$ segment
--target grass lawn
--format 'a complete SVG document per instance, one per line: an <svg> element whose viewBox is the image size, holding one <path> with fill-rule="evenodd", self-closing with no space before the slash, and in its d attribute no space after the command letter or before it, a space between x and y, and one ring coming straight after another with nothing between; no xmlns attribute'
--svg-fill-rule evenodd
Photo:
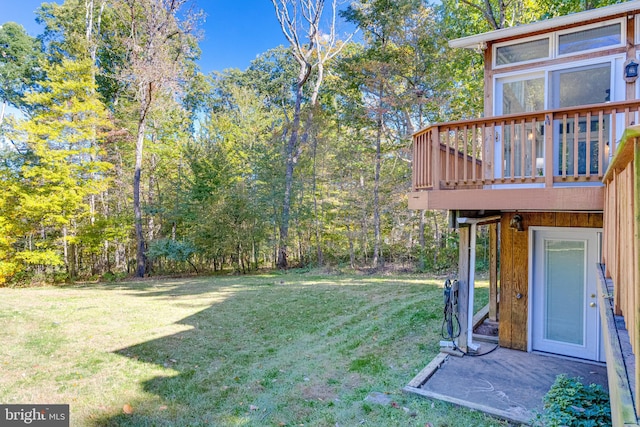
<svg viewBox="0 0 640 427"><path fill-rule="evenodd" d="M70 403L72 425L83 426L360 426L499 426L504 424L483 414L402 393L401 389L437 354L442 318L442 280L430 280L420 276L367 276L288 274L138 281L125 283L15 289L0 289L0 343L0 403ZM387 407L363 401L370 392L388 393L394 403ZM477 292L486 299L486 285Z"/></svg>

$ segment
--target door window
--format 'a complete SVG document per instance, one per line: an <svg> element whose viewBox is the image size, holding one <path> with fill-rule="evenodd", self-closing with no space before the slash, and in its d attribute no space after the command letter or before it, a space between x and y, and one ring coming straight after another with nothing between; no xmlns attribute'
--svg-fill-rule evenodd
<svg viewBox="0 0 640 427"><path fill-rule="evenodd" d="M609 132L610 115L606 115L601 118L595 117L591 118L587 124L587 117L581 118L577 121L573 118L568 118L566 124L556 119L555 127L554 150L556 154L554 158L554 169L557 175L573 175L576 168L579 175L599 173L599 150L598 137L600 132ZM603 103L611 100L612 87L611 82L611 62L553 71L551 75L552 86L551 97L552 108L560 108ZM574 147L574 140L577 135L578 141L577 159ZM587 142L587 135L591 136Z"/></svg>

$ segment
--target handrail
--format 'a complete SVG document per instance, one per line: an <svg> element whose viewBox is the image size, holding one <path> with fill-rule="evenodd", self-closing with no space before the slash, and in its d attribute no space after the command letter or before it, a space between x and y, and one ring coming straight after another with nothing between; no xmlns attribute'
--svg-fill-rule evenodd
<svg viewBox="0 0 640 427"><path fill-rule="evenodd" d="M556 109L542 110L534 112L521 113L517 113L505 115L476 118L433 124L422 128L413 133L413 137L425 132L435 127L446 126L450 126L469 125L502 121L520 120L532 117L542 117L551 114L555 116L577 112L582 113L590 111L603 109L604 114L610 114L614 110L618 111L620 107L635 109L640 108L640 100L634 100L632 101L620 101L586 105L574 107L567 107Z"/></svg>
<svg viewBox="0 0 640 427"><path fill-rule="evenodd" d="M609 153L615 152L620 129L636 123L640 109L640 100L588 105L451 122L432 125L414 133L413 179L412 184L414 191L468 188L482 188L488 185L528 185L550 187L560 183L589 182L599 186L609 160Z"/></svg>

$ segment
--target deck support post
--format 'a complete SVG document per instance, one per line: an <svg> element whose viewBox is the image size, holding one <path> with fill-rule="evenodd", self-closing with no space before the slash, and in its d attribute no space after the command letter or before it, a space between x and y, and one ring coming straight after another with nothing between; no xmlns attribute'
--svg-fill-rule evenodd
<svg viewBox="0 0 640 427"><path fill-rule="evenodd" d="M498 268L498 223L491 223L489 226L489 286L490 284L489 293L489 320L494 322L498 320L498 278L497 274Z"/></svg>
<svg viewBox="0 0 640 427"><path fill-rule="evenodd" d="M459 228L459 253L458 276L458 283L459 287L458 294L458 317L460 324L460 335L458 339L458 346L462 351L467 352L468 350L467 344L468 340L468 324L472 317L468 316L470 302L469 297L469 290L470 286L469 282L470 258L470 227L465 225Z"/></svg>

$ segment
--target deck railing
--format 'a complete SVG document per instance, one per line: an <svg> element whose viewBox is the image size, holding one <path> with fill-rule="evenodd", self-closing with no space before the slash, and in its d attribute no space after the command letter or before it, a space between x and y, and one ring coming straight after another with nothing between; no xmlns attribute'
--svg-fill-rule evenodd
<svg viewBox="0 0 640 427"><path fill-rule="evenodd" d="M500 116L433 125L416 133L413 139L413 191L465 188L469 189L490 186L529 184L538 187L551 187L564 183L590 182L599 186L607 167L610 153L615 153L616 143L625 128L639 121L640 101L626 101Z"/></svg>

